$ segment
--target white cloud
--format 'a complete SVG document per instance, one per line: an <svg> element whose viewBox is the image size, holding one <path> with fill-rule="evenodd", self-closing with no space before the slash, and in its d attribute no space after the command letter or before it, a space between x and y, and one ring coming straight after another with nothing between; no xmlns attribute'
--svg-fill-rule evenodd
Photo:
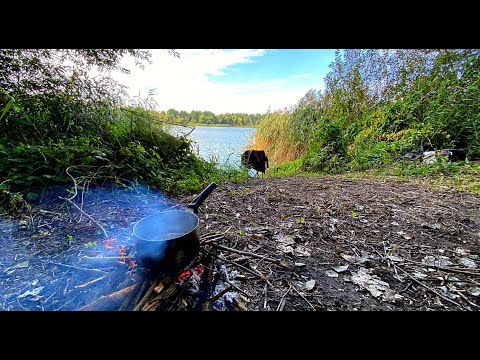
<svg viewBox="0 0 480 360"><path fill-rule="evenodd" d="M180 59L169 54L167 50L156 49L150 51L152 55L152 64L147 64L144 71L135 67L133 59L125 59L123 64L132 71L129 75L117 73L112 74L118 81L129 87L128 93L133 96L145 97L150 89L155 89L155 99L158 104L158 110L167 110L171 108L188 111L196 110L203 111L211 111L216 114L225 113L265 113L269 107L273 110L280 109L295 104L311 88L307 87L286 87L286 81L281 79L273 81L253 83L251 78L241 83L211 82L208 75L225 76L225 69L232 65L255 61L267 52L263 50L251 50L247 49L225 50L216 49L212 50L177 50L180 54ZM313 74L300 74L296 77L306 77Z"/></svg>
<svg viewBox="0 0 480 360"><path fill-rule="evenodd" d="M301 74L298 74L292 75L292 78L298 79L301 78L305 78L309 77L313 75L313 73L305 73Z"/></svg>

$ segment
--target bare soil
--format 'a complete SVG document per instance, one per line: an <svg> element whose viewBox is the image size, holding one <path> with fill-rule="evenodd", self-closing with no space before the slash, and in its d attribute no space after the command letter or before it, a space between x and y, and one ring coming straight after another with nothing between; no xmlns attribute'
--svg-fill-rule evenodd
<svg viewBox="0 0 480 360"><path fill-rule="evenodd" d="M176 287L166 303L154 302L162 290L152 291L144 297L145 309L161 311L185 311L198 310L199 279L192 275L199 262L207 269L206 257L215 254L212 269L215 284L211 284L211 310L228 311L312 311L357 310L396 311L455 310L477 311L480 306L480 195L448 188L432 187L424 183L382 179L352 179L338 176L275 178L253 178L244 183L219 185L200 208L198 216L200 220L201 250L197 263L193 264L188 278L176 279ZM66 203L57 201L40 206L21 218L4 218L0 224L0 240L2 251L0 258L0 310L78 310L99 298L139 282L140 267L135 266L135 255L131 234L134 223L152 212L153 204L170 206L177 201L187 205L194 196L168 200L150 194L129 192L122 197L95 199L87 193L81 206L83 210L99 222L114 238L105 239L97 226ZM97 259L101 246L104 263ZM114 263L104 257L118 258ZM120 261L118 250L124 248Z"/></svg>

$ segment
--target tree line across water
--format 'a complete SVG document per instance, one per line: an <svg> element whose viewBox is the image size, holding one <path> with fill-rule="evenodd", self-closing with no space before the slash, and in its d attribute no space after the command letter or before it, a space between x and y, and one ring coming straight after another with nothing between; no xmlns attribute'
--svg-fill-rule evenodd
<svg viewBox="0 0 480 360"><path fill-rule="evenodd" d="M178 111L174 109L170 109L166 111L153 111L152 113L157 121L171 124L188 125L214 125L221 126L244 127L254 127L258 125L263 118L264 114L231 113L219 114L217 115L209 111L193 111L189 112L185 111Z"/></svg>

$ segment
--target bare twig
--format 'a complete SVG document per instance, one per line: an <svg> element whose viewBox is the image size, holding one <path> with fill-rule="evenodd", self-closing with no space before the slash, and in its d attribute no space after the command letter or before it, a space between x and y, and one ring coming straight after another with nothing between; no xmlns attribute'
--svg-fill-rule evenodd
<svg viewBox="0 0 480 360"><path fill-rule="evenodd" d="M267 307L267 295L268 285L269 284L265 283L264 294L265 294L264 299L264 309L268 308Z"/></svg>
<svg viewBox="0 0 480 360"><path fill-rule="evenodd" d="M264 275L254 270L248 268L244 266L228 260L218 255L216 255L217 258L225 262L235 266L241 269L254 275L258 278L267 282L272 288L274 287ZM213 255L210 251L203 249L199 249L202 251L207 253L208 254Z"/></svg>
<svg viewBox="0 0 480 360"><path fill-rule="evenodd" d="M225 238L225 235L220 235L213 236L208 239L202 239L200 242L200 244L204 245L213 243L214 242Z"/></svg>
<svg viewBox="0 0 480 360"><path fill-rule="evenodd" d="M226 279L224 275L217 271L216 276L219 276L222 280L224 282L228 284L232 287L246 296L247 298L252 299L252 297L238 286L230 282L230 281ZM204 268L208 268L208 267L204 265ZM212 269L210 268L210 270L214 270Z"/></svg>
<svg viewBox="0 0 480 360"><path fill-rule="evenodd" d="M480 306L472 302L460 291L455 289L456 290L452 290L459 295L467 302L471 305L477 308Z"/></svg>
<svg viewBox="0 0 480 360"><path fill-rule="evenodd" d="M459 268L445 267L435 265L431 265L424 263L404 258L401 258L405 261L415 264L429 267L433 267L439 270L454 272L472 275L479 276L480 276L480 272L474 272L472 268L472 270L467 270L463 268Z"/></svg>
<svg viewBox="0 0 480 360"><path fill-rule="evenodd" d="M232 227L233 226L229 226L223 233L219 234L213 234L204 236L200 241L201 244L209 244L209 243L223 239L228 232Z"/></svg>
<svg viewBox="0 0 480 360"><path fill-rule="evenodd" d="M90 271L100 272L103 273L108 274L107 272L102 270L96 269L91 269L79 267L74 266L60 263L49 261L48 262L48 263L65 267L67 267L81 270Z"/></svg>
<svg viewBox="0 0 480 360"><path fill-rule="evenodd" d="M235 249L216 244L211 244L211 245L220 249L232 252L239 254L253 257L261 259L267 261L271 262L284 267L289 267L283 261L279 259L275 259L267 257L264 255L259 255L254 253L243 251L242 251Z"/></svg>
<svg viewBox="0 0 480 360"><path fill-rule="evenodd" d="M82 288L99 281L105 278L105 276L104 276L97 278L86 283L79 285L75 286L75 288Z"/></svg>
<svg viewBox="0 0 480 360"><path fill-rule="evenodd" d="M277 311L283 311L283 309L285 305L285 298L291 290L292 289L292 285L291 284L289 288L282 297L278 306L276 310Z"/></svg>
<svg viewBox="0 0 480 360"><path fill-rule="evenodd" d="M315 308L301 293L297 290L295 286L292 286L292 287L302 299L306 302L307 302L308 305L312 307L313 310L315 310Z"/></svg>
<svg viewBox="0 0 480 360"><path fill-rule="evenodd" d="M105 238L108 238L108 236L103 226L98 222L94 219L77 205L71 200L68 198L61 197L59 196L60 199L67 201L71 204L84 215L96 225L99 227L103 234Z"/></svg>
<svg viewBox="0 0 480 360"><path fill-rule="evenodd" d="M214 303L216 301L226 293L232 290L233 288L234 287L230 286L224 289L217 294L212 297L208 298L207 301Z"/></svg>
<svg viewBox="0 0 480 360"><path fill-rule="evenodd" d="M411 275L409 273L393 262L392 262L395 267L396 267L404 273L411 279L415 282L428 290L441 298L456 305L457 306L463 308L460 304L439 293L430 287L426 285Z"/></svg>

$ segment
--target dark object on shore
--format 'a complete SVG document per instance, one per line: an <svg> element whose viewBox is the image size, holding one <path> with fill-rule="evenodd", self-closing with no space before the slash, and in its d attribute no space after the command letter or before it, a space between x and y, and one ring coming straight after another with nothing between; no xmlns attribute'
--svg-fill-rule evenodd
<svg viewBox="0 0 480 360"><path fill-rule="evenodd" d="M443 149L437 152L438 157L439 156L447 156L449 160L454 161L462 161L466 160L466 157L467 153L465 149Z"/></svg>
<svg viewBox="0 0 480 360"><path fill-rule="evenodd" d="M264 150L246 150L241 157L241 161L242 165L248 168L252 168L258 172L262 172L264 174L266 170L269 166L268 159Z"/></svg>

